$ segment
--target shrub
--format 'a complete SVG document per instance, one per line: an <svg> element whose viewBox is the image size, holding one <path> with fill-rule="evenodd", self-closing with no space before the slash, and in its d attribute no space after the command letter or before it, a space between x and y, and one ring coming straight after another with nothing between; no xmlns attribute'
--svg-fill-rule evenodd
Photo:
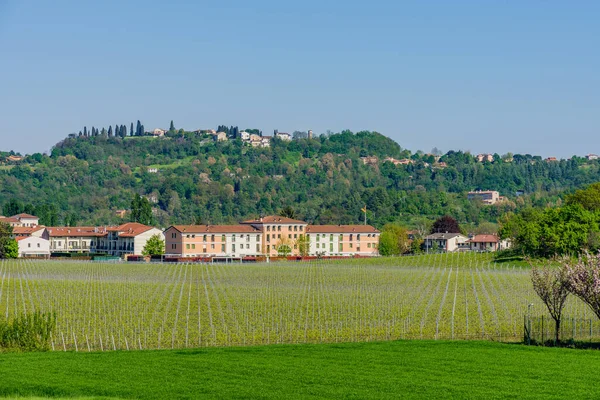
<svg viewBox="0 0 600 400"><path fill-rule="evenodd" d="M20 315L11 320L0 318L0 350L42 351L46 351L50 349L50 341L51 335L56 326L56 314L49 312L45 313L41 312L34 312Z"/></svg>

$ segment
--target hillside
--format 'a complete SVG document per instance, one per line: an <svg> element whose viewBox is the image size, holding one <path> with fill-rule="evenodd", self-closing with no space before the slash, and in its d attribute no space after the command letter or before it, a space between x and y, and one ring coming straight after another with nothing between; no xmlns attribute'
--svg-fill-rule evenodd
<svg viewBox="0 0 600 400"><path fill-rule="evenodd" d="M273 140L269 148L250 147L238 139L215 143L209 134L182 132L166 137L108 137L104 136L72 137L59 142L49 155L34 154L19 161L0 166L0 205L15 201L33 205L46 223L111 224L119 220L113 211L128 208L135 193L148 197L154 205L157 224L164 226L173 223L230 223L261 214L272 214L290 205L301 219L316 223L357 223L362 221L361 207L367 205L369 223L379 226L391 220L414 224L416 220L450 214L463 223L493 222L506 211L558 201L560 193L600 180L599 162L577 158L546 163L538 157L515 155L511 161L496 157L493 162L479 162L468 153L450 152L440 158L420 153L413 154L379 132L344 132L327 136L289 141ZM466 200L466 192L475 189L497 190L508 199L500 205L488 206ZM412 160L406 165L397 165L383 160L387 157ZM524 190L525 196L514 197L517 190ZM361 157L376 157L365 164Z"/></svg>

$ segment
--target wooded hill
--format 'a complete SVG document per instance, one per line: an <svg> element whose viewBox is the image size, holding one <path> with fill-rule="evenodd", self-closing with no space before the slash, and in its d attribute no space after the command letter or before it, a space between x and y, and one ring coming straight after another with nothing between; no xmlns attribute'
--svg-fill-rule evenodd
<svg viewBox="0 0 600 400"><path fill-rule="evenodd" d="M361 207L367 206L369 223L378 226L393 221L411 225L446 214L453 215L460 223L477 225L483 222L495 222L503 213L534 205L557 204L563 193L600 180L600 163L579 158L550 162L528 155L514 155L510 161L497 156L493 162L478 163L471 154L451 151L437 160L432 154L412 153L381 134L367 131L355 133L345 131L335 134L286 142L273 138L270 148L252 148L238 139L215 143L209 134L178 132L167 137L109 137L105 135L72 137L59 142L49 155L34 154L17 163L0 165L0 205L11 204L7 212L29 204L29 211L44 210L41 223L92 224L111 224L120 221L114 210L129 208L135 193L146 196L154 206L156 224L163 226L173 223L230 223L264 214L273 214L290 205L299 218L314 224L362 223ZM498 191L508 199L497 205L485 206L480 202L467 200L466 192L476 189ZM397 165L383 160L387 157L413 160L415 164ZM377 162L365 165L360 157L377 156ZM523 191L524 195L517 197L516 191Z"/></svg>

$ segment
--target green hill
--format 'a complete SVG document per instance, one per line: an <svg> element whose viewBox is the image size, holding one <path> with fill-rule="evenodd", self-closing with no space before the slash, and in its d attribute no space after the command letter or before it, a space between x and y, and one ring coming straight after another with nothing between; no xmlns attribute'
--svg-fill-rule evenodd
<svg viewBox="0 0 600 400"><path fill-rule="evenodd" d="M261 214L272 214L286 206L292 206L300 218L314 223L362 223L362 206L367 205L369 222L378 226L390 221L413 222L418 219L450 214L463 223L494 222L503 213L532 205L542 205L556 201L561 193L600 180L600 163L577 158L555 162L544 162L538 157L515 155L512 162L502 161L499 156L492 162L478 163L469 153L449 152L438 160L433 156L420 153L413 154L379 132L345 132L289 142L274 139L270 148L254 148L238 140L214 142L209 135L186 132L161 138L141 137L130 138L96 136L68 138L57 144L49 155L34 154L17 163L5 162L0 171L0 204L19 202L36 206L29 209L42 215L42 222L92 224L109 224L119 221L113 211L128 208L135 193L148 197L153 203L157 223L163 226L173 223L230 223ZM466 192L475 189L497 190L509 200L497 206L487 206L466 200ZM383 161L386 157L411 159L414 164L398 165ZM514 193L522 189L527 195L516 198ZM377 157L365 165L361 157Z"/></svg>

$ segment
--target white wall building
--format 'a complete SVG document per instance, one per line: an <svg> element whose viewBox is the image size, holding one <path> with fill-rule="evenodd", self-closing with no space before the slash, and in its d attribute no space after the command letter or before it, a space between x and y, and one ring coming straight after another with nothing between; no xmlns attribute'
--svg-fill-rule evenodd
<svg viewBox="0 0 600 400"><path fill-rule="evenodd" d="M19 252L19 257L50 257L50 241L46 239L40 237L32 236L26 237L19 237L16 239L18 244Z"/></svg>

